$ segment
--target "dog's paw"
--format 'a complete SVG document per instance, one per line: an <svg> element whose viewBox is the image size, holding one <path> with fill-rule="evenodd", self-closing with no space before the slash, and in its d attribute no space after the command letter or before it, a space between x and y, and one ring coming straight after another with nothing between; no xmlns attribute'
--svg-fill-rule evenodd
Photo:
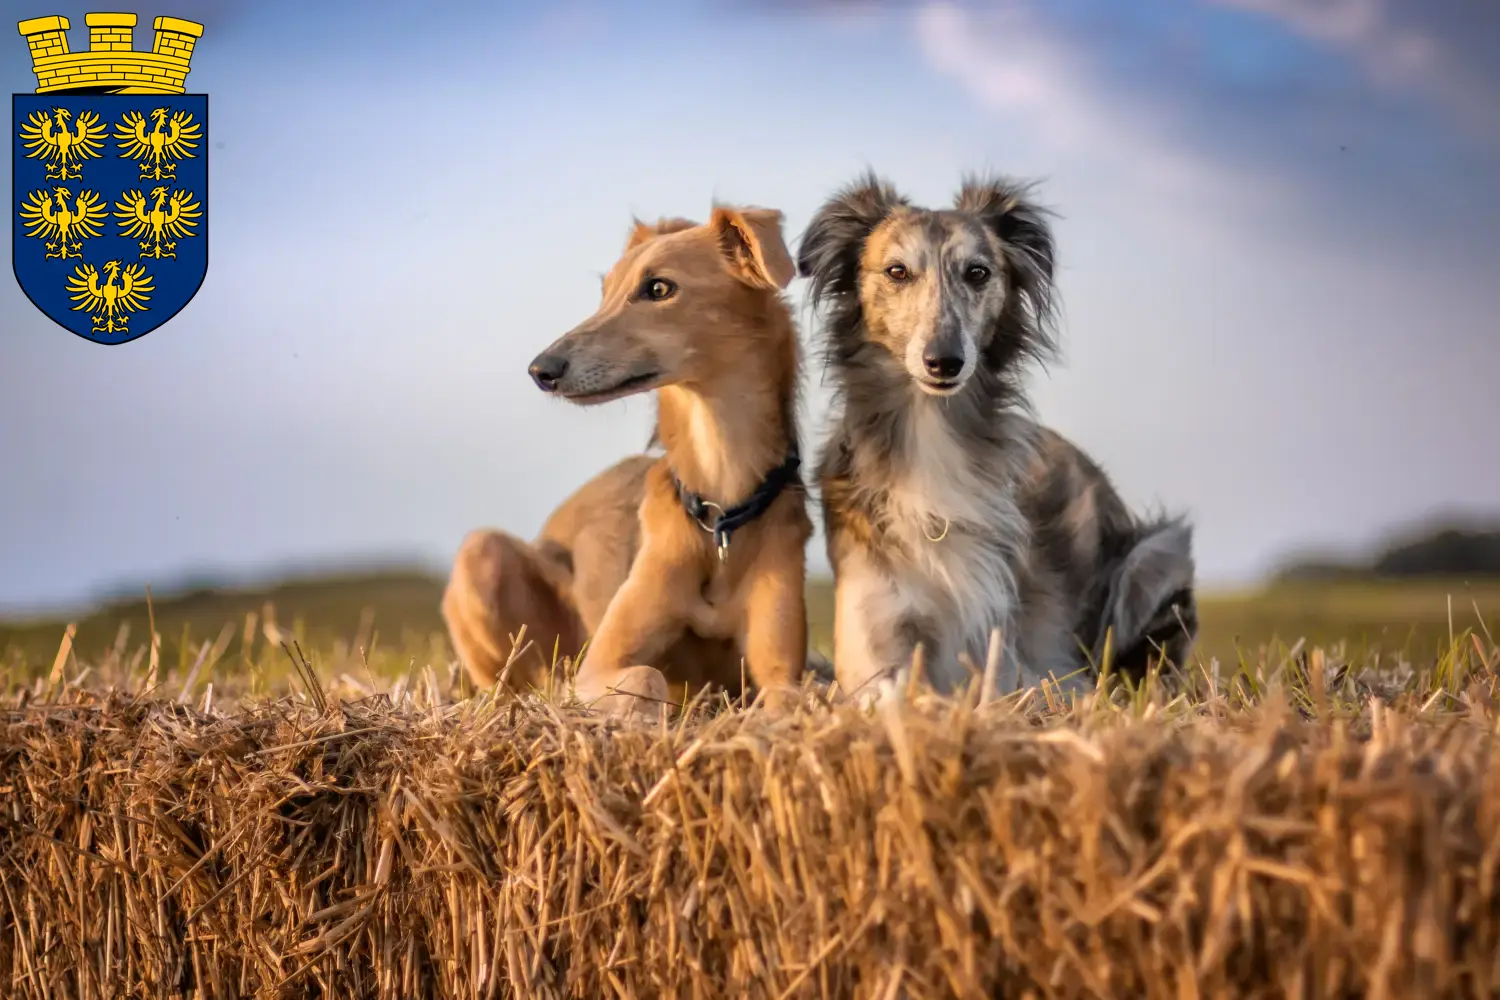
<svg viewBox="0 0 1500 1000"><path fill-rule="evenodd" d="M909 681L909 671L897 670L889 674L872 678L853 691L840 693L840 699L860 712L869 713L883 708L890 703L904 701Z"/></svg>
<svg viewBox="0 0 1500 1000"><path fill-rule="evenodd" d="M767 685L757 692L755 704L761 710L776 715L785 715L793 712L805 703L804 689L786 684Z"/></svg>
<svg viewBox="0 0 1500 1000"><path fill-rule="evenodd" d="M651 719L659 718L670 702L670 693L667 681L661 671L649 666L637 666L628 668L609 678L585 680L575 685L575 697L580 703L613 717L639 716Z"/></svg>

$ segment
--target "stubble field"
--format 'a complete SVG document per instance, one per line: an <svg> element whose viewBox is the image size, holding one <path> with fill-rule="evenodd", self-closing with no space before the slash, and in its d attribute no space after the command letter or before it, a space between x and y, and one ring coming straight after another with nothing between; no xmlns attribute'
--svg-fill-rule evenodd
<svg viewBox="0 0 1500 1000"><path fill-rule="evenodd" d="M13 997L238 996L902 997L1485 996L1500 988L1500 784L1492 737L1500 717L1500 585L1304 585L1205 599L1199 664L1136 688L1112 682L1072 703L1049 691L937 699L919 690L875 713L829 703L816 691L787 716L704 701L656 729L609 724L538 693L519 698L470 692L451 664L436 610L439 583L417 574L291 584L271 591L161 598L76 619L0 627L6 691L0 750L0 981ZM826 647L829 594L816 586L809 597L817 645Z"/></svg>

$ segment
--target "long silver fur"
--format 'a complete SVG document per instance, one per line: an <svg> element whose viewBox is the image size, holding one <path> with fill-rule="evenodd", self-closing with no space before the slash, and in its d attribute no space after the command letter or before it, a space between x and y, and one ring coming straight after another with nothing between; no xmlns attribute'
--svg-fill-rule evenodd
<svg viewBox="0 0 1500 1000"><path fill-rule="evenodd" d="M1075 687L1090 683L1109 635L1117 669L1139 674L1154 657L1182 664L1197 636L1191 525L1182 517L1132 515L1103 471L1079 449L1035 420L1023 385L1028 366L1055 356L1055 247L1049 214L1032 199L1032 187L1003 178L965 178L951 209L922 209L871 172L840 191L821 207L799 241L798 272L811 280L813 304L825 314L826 354L836 393L835 421L818 458L818 478L836 590L834 671L844 692L868 692L898 681L921 646L926 679L940 691L952 691L981 668L996 629L1003 640L1002 688L1050 679Z"/></svg>

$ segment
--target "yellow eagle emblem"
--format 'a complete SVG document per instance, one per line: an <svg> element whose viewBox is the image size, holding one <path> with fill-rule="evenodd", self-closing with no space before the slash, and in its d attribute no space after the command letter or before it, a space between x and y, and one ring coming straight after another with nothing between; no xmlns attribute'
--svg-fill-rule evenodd
<svg viewBox="0 0 1500 1000"><path fill-rule="evenodd" d="M196 156L191 151L197 147L201 132L200 125L194 121L191 113L183 110L173 112L162 106L150 111L151 125L148 130L146 117L134 110L127 112L115 129L115 135L124 156L137 161L140 168L140 180L167 180L175 178L176 161Z"/></svg>
<svg viewBox="0 0 1500 1000"><path fill-rule="evenodd" d="M157 186L150 193L149 199L138 191L128 191L116 205L115 217L120 220L121 236L139 240L140 257L175 258L176 240L197 235L194 231L202 214L201 207L190 192L169 190L166 186Z"/></svg>
<svg viewBox="0 0 1500 1000"><path fill-rule="evenodd" d="M46 259L54 258L63 259L81 257L82 240L102 236L101 226L107 214L107 207L95 192L83 191L74 197L68 187L56 186L51 193L41 190L30 192L20 206L21 220L29 227L25 235L46 240Z"/></svg>
<svg viewBox="0 0 1500 1000"><path fill-rule="evenodd" d="M152 281L143 264L124 265L122 261L112 260L104 263L105 279L101 285L99 271L91 264L75 265L74 274L68 277L67 285L74 311L86 311L92 315L94 331L112 334L128 331L128 312L144 311L153 289Z"/></svg>
<svg viewBox="0 0 1500 1000"><path fill-rule="evenodd" d="M29 159L42 158L47 165L45 179L63 181L80 179L82 162L102 156L103 140L107 138L107 130L95 112L81 111L71 129L68 124L73 112L59 106L50 113L35 110L21 126L20 135Z"/></svg>

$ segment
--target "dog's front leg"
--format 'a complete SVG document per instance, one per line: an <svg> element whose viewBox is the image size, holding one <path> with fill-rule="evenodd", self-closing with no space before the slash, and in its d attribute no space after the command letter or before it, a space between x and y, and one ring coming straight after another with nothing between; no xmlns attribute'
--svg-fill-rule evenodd
<svg viewBox="0 0 1500 1000"><path fill-rule="evenodd" d="M805 591L805 560L803 539L791 536L784 544L767 544L761 550L747 580L748 590L739 641L750 677L767 704L779 708L789 705L794 699L806 666L808 634Z"/></svg>
<svg viewBox="0 0 1500 1000"><path fill-rule="evenodd" d="M681 635L686 624L681 602L677 600L679 571L651 560L649 553L643 551L631 573L611 601L584 656L573 683L576 699L612 714L624 714L634 711L653 716L669 702L669 687L663 674L649 663L657 661Z"/></svg>
<svg viewBox="0 0 1500 1000"><path fill-rule="evenodd" d="M865 703L887 695L908 678L917 644L924 641L921 620L908 597L904 596L898 584L867 556L858 551L849 552L836 568L834 659L835 674L841 694ZM936 652L929 641L924 651L930 657Z"/></svg>

